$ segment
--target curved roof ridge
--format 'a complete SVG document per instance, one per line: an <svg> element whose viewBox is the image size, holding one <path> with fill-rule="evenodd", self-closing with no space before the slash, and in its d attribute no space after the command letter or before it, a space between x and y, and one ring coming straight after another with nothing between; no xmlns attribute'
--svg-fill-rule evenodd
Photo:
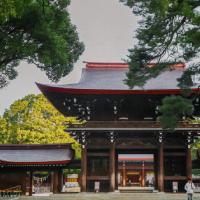
<svg viewBox="0 0 200 200"><path fill-rule="evenodd" d="M84 61L83 63L86 63L86 69L125 69L123 68L127 69L128 67L128 63L120 62L88 62Z"/></svg>
<svg viewBox="0 0 200 200"><path fill-rule="evenodd" d="M87 64L86 65L86 69L105 69L103 70L108 69L127 69L129 68L129 64L128 63L120 62L90 62L84 61L83 63ZM184 70L186 66L185 63L181 62L176 62L178 63L170 64L169 63L169 68L173 70ZM158 63L150 62L152 63L148 63L147 66L151 68L152 67L153 67Z"/></svg>
<svg viewBox="0 0 200 200"><path fill-rule="evenodd" d="M132 90L123 82L127 78L126 74L128 71L128 63L118 63L110 62L112 63L100 62L86 62L86 67L82 68L82 73L78 83L74 83L61 85L56 85L52 86L52 85L41 84L37 83L37 85L42 92L46 94L47 92L51 92L77 94L138 94L176 94L181 92L180 88L178 88L177 83L177 79L181 77L185 68L185 63L176 63L169 65L169 69L166 70L155 78L149 79L143 87L135 86ZM157 63L152 63L148 67L152 67ZM195 87L193 90L197 90Z"/></svg>

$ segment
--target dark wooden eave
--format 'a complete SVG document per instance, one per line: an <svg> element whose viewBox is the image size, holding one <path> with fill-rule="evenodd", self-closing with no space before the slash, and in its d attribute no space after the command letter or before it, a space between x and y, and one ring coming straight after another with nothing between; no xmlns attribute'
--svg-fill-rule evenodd
<svg viewBox="0 0 200 200"><path fill-rule="evenodd" d="M83 125L72 125L70 126L65 130L70 131L146 131L150 132L155 131L171 131L169 130L165 130L161 127L160 123L153 121L89 121ZM200 130L200 124L191 124L180 122L178 127L174 129L176 130L174 131L184 131L199 132Z"/></svg>
<svg viewBox="0 0 200 200"><path fill-rule="evenodd" d="M68 128L67 131L119 131L117 132L122 131L145 131L149 132L158 131L163 131L170 132L170 130L165 130L161 128ZM184 132L191 131L200 131L200 128L175 128L174 131L186 131Z"/></svg>
<svg viewBox="0 0 200 200"><path fill-rule="evenodd" d="M182 90L178 88L176 89L141 89L133 90L125 89L127 90L113 89L100 89L82 88L73 88L67 87L58 86L46 85L38 83L36 83L41 92L47 96L48 96L48 93L58 93L62 94L79 95L103 95L127 95L142 94L146 94L157 95L161 94L165 95L170 94L181 94L182 92ZM192 88L192 91L197 93L199 90L199 88Z"/></svg>

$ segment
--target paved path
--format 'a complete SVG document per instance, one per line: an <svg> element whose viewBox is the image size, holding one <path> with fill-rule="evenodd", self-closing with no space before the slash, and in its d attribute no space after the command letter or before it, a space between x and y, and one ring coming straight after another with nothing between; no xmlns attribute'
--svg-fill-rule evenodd
<svg viewBox="0 0 200 200"><path fill-rule="evenodd" d="M187 194L181 194L161 193L122 193L97 193L99 194L91 193L80 193L76 194L61 194L53 195L46 197L28 197L24 196L20 197L20 200L66 200L187 200L186 195ZM200 200L200 193L195 193L194 196L193 200Z"/></svg>

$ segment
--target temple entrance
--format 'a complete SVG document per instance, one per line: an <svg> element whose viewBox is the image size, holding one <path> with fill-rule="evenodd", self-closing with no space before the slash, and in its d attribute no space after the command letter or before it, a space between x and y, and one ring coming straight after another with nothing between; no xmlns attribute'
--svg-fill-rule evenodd
<svg viewBox="0 0 200 200"><path fill-rule="evenodd" d="M123 187L127 188L128 187L133 187L131 188L138 187L145 188L149 187L150 188L154 188L155 183L154 162L154 154L118 154L118 178L117 176L118 182L118 187L122 188Z"/></svg>
<svg viewBox="0 0 200 200"><path fill-rule="evenodd" d="M51 173L50 172L40 171L35 171L33 174L33 193L35 194L48 193L52 192L52 187L51 189L52 181L53 181L51 175Z"/></svg>

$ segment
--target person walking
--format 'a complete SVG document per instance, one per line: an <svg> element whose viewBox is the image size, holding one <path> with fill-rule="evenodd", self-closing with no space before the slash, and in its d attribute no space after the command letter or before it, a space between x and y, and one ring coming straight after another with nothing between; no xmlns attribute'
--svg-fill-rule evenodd
<svg viewBox="0 0 200 200"><path fill-rule="evenodd" d="M188 178L188 180L186 184L185 185L184 189L186 190L187 194L187 200L192 200L193 195L195 187L193 183L191 178Z"/></svg>

